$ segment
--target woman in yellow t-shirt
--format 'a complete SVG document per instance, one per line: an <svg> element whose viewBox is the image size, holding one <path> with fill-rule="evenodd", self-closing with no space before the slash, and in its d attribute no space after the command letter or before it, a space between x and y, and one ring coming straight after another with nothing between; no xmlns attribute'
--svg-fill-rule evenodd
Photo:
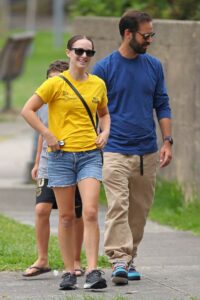
<svg viewBox="0 0 200 300"><path fill-rule="evenodd" d="M68 41L66 53L69 58L69 69L61 74L72 83L82 96L86 102L91 112L94 122L96 122L96 113L98 114L101 131L97 137L92 123L86 110L83 104L79 98L67 83L61 77L56 76L45 81L30 98L25 105L22 111L22 115L30 125L40 133L46 139L48 147L48 170L49 182L48 186L53 188L55 194L59 212L59 218L58 235L61 252L64 263L65 269L60 288L64 290L75 289L77 282L74 267L74 196L76 184L78 184L83 204L84 236L84 241L88 267L87 265L86 280L84 286L86 289L90 288L95 289L107 287L106 281L97 267L99 240L98 211L98 204L100 185L102 178L102 159L100 150L105 146L108 138L110 127L110 118L107 106L107 94L105 83L99 78L86 72L88 66L95 53L93 42L89 37L78 35L73 37ZM45 127L43 123L37 117L36 112L44 103L48 103L49 122L49 128Z"/></svg>

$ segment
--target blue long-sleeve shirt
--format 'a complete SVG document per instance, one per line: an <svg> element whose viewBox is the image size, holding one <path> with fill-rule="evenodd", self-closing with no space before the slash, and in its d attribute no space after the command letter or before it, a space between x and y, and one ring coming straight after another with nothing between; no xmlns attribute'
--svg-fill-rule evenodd
<svg viewBox="0 0 200 300"><path fill-rule="evenodd" d="M103 59L96 63L93 69L93 73L100 77L105 81L108 93L108 106L111 118L111 129L109 139L104 151L111 152L115 152L125 154L131 154L142 155L155 152L158 149L157 144L156 131L153 111L155 110L158 120L165 118L171 118L171 111L169 105L169 98L166 90L162 65L158 59L148 54L142 54L133 59L128 59L122 56L119 51L115 51Z"/></svg>

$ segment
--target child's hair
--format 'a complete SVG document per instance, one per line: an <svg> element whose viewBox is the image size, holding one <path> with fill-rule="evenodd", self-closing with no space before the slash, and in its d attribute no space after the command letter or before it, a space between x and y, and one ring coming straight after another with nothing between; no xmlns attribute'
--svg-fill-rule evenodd
<svg viewBox="0 0 200 300"><path fill-rule="evenodd" d="M62 72L68 69L69 67L69 63L67 61L61 60L56 60L52 62L49 66L47 70L46 77L48 78L50 73L55 71Z"/></svg>

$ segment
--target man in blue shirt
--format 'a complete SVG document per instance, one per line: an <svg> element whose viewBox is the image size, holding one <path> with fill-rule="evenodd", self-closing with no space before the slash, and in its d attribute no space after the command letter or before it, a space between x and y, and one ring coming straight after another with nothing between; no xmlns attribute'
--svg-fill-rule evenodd
<svg viewBox="0 0 200 300"><path fill-rule="evenodd" d="M137 280L141 278L140 273L135 269L134 260L137 254L137 248L142 239L147 216L154 197L156 177L156 168L159 160L160 168L168 165L172 158L171 148L173 141L171 134L171 112L169 104L169 98L166 90L162 65L158 59L145 52L153 40L154 33L151 17L146 13L138 11L129 10L120 18L119 29L122 40L119 49L98 62L94 67L93 72L105 81L108 92L108 103L111 119L111 127L109 139L104 151L104 161L103 180L108 203L108 210L106 215L105 240L105 252L113 265L112 281L116 284L127 284L129 280ZM154 115L155 111L159 124L163 140L163 144L158 154L158 150Z"/></svg>

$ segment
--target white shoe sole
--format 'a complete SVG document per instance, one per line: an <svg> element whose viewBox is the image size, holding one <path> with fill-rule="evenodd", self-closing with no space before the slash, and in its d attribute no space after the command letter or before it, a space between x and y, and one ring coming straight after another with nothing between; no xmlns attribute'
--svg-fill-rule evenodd
<svg viewBox="0 0 200 300"><path fill-rule="evenodd" d="M104 280L100 280L102 281L97 281L97 282L90 284L92 283L85 283L84 285L84 289L102 289L107 287L106 281Z"/></svg>
<svg viewBox="0 0 200 300"><path fill-rule="evenodd" d="M121 285L119 284L123 285L128 284L128 278L120 277L114 277L110 280L117 285Z"/></svg>

